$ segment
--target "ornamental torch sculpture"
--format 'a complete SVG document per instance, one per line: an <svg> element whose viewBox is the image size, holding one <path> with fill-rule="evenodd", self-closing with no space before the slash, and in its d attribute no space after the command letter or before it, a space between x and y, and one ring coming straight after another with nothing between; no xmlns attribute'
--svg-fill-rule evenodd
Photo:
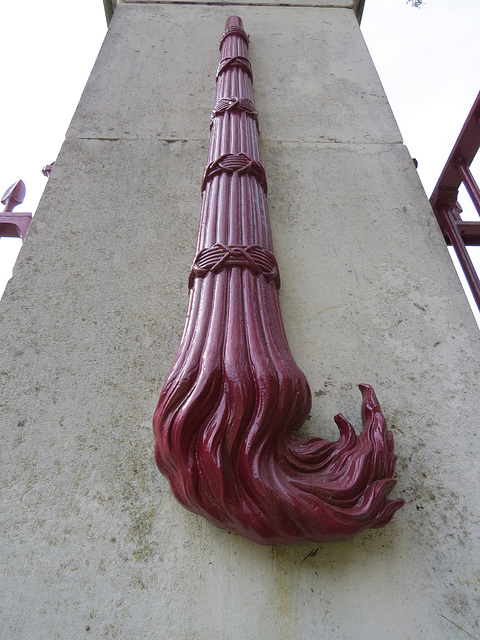
<svg viewBox="0 0 480 640"><path fill-rule="evenodd" d="M278 296L280 277L273 250L266 198L267 188L265 172L260 162L256 111L253 103L252 70L247 56L248 42L240 17L229 17L220 43L221 57L217 73L216 103L212 115L208 162L201 186L203 194L197 249L189 279L190 297L187 318L179 350L163 388L153 420L158 468L168 477L173 493L184 507L203 516L220 528L229 529L263 545L304 541L324 542L348 539L366 528L378 528L388 523L403 501L385 499L395 484L393 442L372 387L361 384L363 429L358 437L350 423L340 414L335 417L341 438L333 443L314 436L300 440L295 434L310 413L311 393L306 379L290 353L281 317Z"/></svg>

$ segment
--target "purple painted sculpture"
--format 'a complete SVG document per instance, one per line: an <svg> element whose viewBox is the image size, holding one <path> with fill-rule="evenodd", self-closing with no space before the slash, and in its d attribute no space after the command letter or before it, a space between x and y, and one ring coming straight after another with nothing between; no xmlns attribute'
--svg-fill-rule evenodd
<svg viewBox="0 0 480 640"><path fill-rule="evenodd" d="M208 162L202 184L203 196L197 250L190 275L190 302L184 333L176 358L163 388L153 420L158 467L169 479L174 495L187 509L202 515L217 526L234 531L260 544L291 543L304 540L322 542L348 539L364 529L380 527L388 523L403 501L385 499L395 484L393 442L372 387L361 384L363 431L358 437L342 414L335 417L341 439L331 443L315 436L300 440L295 434L310 413L311 395L308 383L294 361L286 340L278 302L279 274L273 251L266 199L267 187L265 173L260 161L256 113L253 102L252 71L247 57L248 39L239 17L230 17L221 40L222 58L218 68L216 104L213 112Z"/></svg>

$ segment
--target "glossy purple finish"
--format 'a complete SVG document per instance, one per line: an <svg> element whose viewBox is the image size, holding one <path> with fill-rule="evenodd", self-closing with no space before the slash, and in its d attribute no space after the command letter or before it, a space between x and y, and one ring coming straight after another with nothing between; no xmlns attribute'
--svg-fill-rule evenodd
<svg viewBox="0 0 480 640"><path fill-rule="evenodd" d="M28 230L32 217L31 213L18 213L13 211L14 208L23 202L26 192L25 184L21 179L8 188L0 202L5 205L4 211L0 215L0 237L8 237L24 239Z"/></svg>
<svg viewBox="0 0 480 640"><path fill-rule="evenodd" d="M252 73L247 60L248 39L239 17L229 17L221 43L222 60L217 75L217 97L213 116L207 166L202 185L203 195L196 256L191 270L189 308L182 341L162 391L153 420L158 467L169 479L174 495L187 509L202 515L217 526L238 533L260 544L289 543L305 540L320 542L348 539L364 529L380 527L388 523L403 501L385 499L395 484L393 442L372 387L361 384L363 431L358 436L342 414L335 417L341 439L332 443L317 437L301 439L295 435L311 411L311 393L304 375L296 365L287 343L278 301L279 273L273 250L266 198L266 179L260 158L255 110L253 106Z"/></svg>

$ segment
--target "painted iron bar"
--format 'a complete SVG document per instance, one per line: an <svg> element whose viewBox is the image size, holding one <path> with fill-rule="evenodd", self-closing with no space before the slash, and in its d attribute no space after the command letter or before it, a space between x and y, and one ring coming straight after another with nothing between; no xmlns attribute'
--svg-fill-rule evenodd
<svg viewBox="0 0 480 640"><path fill-rule="evenodd" d="M466 246L480 246L480 222L470 221L465 222L461 221L455 223L463 241ZM452 245L448 237L448 234L444 234L446 240L448 245Z"/></svg>
<svg viewBox="0 0 480 640"><path fill-rule="evenodd" d="M443 233L447 235L452 246L453 246L478 308L480 309L480 283L477 272L465 245L465 241L461 234L459 227L466 223L459 225L451 209L447 206L443 206L438 209L439 220ZM474 224L478 227L478 223Z"/></svg>
<svg viewBox="0 0 480 640"><path fill-rule="evenodd" d="M475 180L468 165L462 160L457 163L456 166L462 181L473 203L478 214L480 215L480 189Z"/></svg>
<svg viewBox="0 0 480 640"><path fill-rule="evenodd" d="M278 299L280 276L274 255L266 197L267 183L259 152L257 116L253 101L252 70L247 55L249 41L239 17L228 18L220 46L221 56L216 79L216 102L212 114L209 150L202 185L202 201L196 253L189 279L189 308L180 347L162 390L153 421L156 442L155 455L160 470L168 477L174 495L188 509L207 518L216 526L236 532L260 544L289 543L305 540L320 542L348 539L366 528L377 528L387 524L404 501L385 498L395 485L393 439L371 386L361 384L363 430L358 436L349 422L340 414L335 417L341 439L332 443L317 437L301 439L295 435L308 416L311 408L311 393L304 375L295 363L287 342Z"/></svg>

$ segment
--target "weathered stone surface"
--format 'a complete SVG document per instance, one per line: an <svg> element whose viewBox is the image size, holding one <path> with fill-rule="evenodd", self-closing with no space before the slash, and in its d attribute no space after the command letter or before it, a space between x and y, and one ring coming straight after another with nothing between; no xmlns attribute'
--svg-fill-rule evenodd
<svg viewBox="0 0 480 640"><path fill-rule="evenodd" d="M82 100L1 304L0 380L1 564L0 627L5 638L28 639L112 638L152 640L365 639L457 640L460 628L478 637L479 465L477 456L480 352L478 332L431 211L375 75L366 57L355 73L326 47L318 85L309 84L310 100L304 124L287 120L294 108L292 72L302 67L301 52L315 50L305 33L320 34L329 20L328 43L344 42L346 60L366 56L354 19L343 9L241 8L250 35L275 249L282 276L281 303L290 345L311 384L315 404L304 431L335 438L333 415L341 411L359 427L360 395L354 386L360 382L373 383L397 442L399 484L394 492L407 502L388 527L344 543L264 548L216 528L178 506L154 465L151 417L161 385L174 356L185 319L188 271L194 252L200 200L199 188L206 152L218 37L230 7L119 6L99 61ZM148 81L142 77L155 66L144 54L156 45L175 52ZM270 43L274 28L285 34L295 56ZM284 80L289 85L283 112L272 88ZM195 20L202 20L201 38L190 30ZM273 73L272 87L267 88L267 69ZM358 52L349 59L348 43ZM277 50L284 66L274 64ZM340 84L348 95L342 103Z"/></svg>
<svg viewBox="0 0 480 640"><path fill-rule="evenodd" d="M253 66L255 99L261 116L262 140L279 140L323 142L399 142L400 135L352 11L339 9L245 6L240 11L247 30L252 36L249 54ZM239 9L231 6L121 5L116 11L100 58L95 67L67 137L182 139L204 139L215 93L215 72L219 60L218 33L228 16Z"/></svg>

